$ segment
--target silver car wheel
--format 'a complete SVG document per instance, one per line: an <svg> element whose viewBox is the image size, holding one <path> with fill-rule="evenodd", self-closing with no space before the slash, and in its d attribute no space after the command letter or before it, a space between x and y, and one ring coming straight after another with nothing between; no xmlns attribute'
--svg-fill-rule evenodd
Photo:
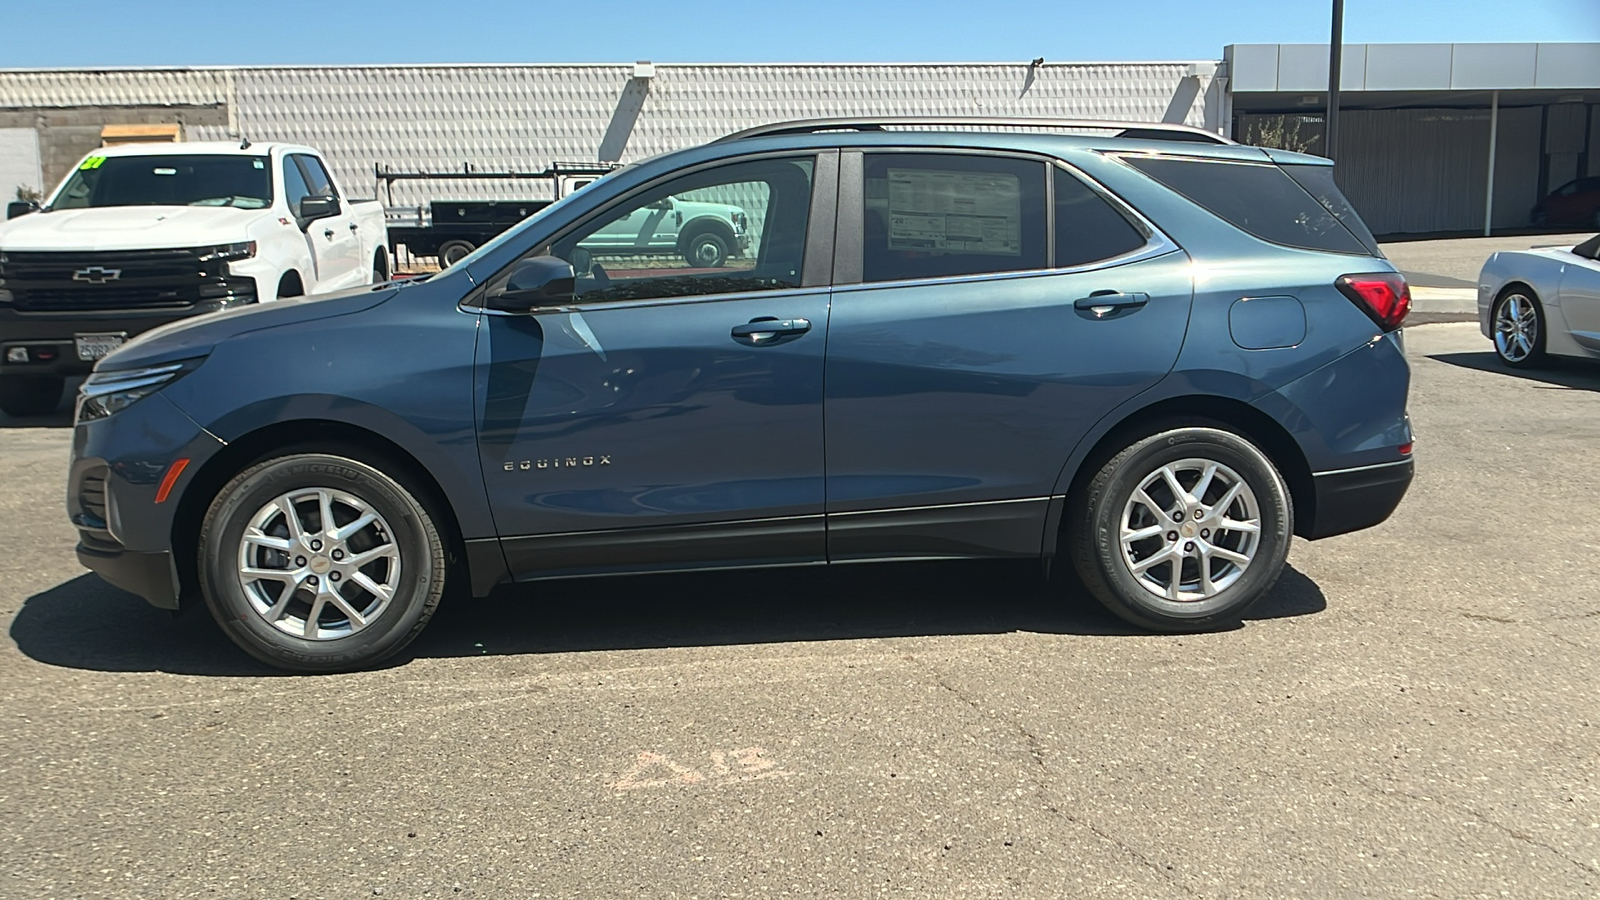
<svg viewBox="0 0 1600 900"><path fill-rule="evenodd" d="M1497 352L1503 359L1513 363L1525 361L1533 352L1538 340L1538 316L1532 300L1523 294L1513 293L1502 300L1496 312L1494 324L1494 340Z"/></svg>
<svg viewBox="0 0 1600 900"><path fill-rule="evenodd" d="M1193 602L1211 599L1237 582L1249 567L1260 544L1261 512L1255 493L1236 471L1214 460L1191 458L1167 463L1145 477L1126 504L1120 522L1121 558L1139 585L1157 597L1174 602Z"/></svg>
<svg viewBox="0 0 1600 900"><path fill-rule="evenodd" d="M320 488L302 488L280 496L260 508L248 521L238 549L238 581L254 611L273 627L293 637L323 641L349 637L380 617L393 598L401 575L400 552L389 524L369 503L347 492Z"/></svg>

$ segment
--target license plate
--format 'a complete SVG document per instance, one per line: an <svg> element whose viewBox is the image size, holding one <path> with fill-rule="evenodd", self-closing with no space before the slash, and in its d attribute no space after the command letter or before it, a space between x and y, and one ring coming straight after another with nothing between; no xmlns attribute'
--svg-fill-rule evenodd
<svg viewBox="0 0 1600 900"><path fill-rule="evenodd" d="M77 334L75 339L77 355L81 361L95 361L104 357L125 343L127 338L126 333Z"/></svg>

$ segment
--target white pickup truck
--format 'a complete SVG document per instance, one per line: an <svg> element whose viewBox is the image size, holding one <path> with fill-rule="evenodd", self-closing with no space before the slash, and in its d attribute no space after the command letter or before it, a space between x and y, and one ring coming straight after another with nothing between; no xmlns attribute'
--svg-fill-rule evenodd
<svg viewBox="0 0 1600 900"><path fill-rule="evenodd" d="M99 149L85 157L42 206L12 202L0 230L0 410L14 416L47 414L57 406L67 376L88 372L95 361L136 334L173 320L244 304L325 292L389 279L385 214L379 201L353 202L347 199L317 151L292 144L198 143L136 144Z"/></svg>

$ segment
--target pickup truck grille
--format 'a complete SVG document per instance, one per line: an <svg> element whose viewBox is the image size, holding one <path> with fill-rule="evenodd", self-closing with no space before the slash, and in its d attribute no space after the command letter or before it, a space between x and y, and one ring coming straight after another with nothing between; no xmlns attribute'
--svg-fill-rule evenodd
<svg viewBox="0 0 1600 900"><path fill-rule="evenodd" d="M216 300L234 296L254 298L254 282L249 279L226 277L226 263L216 260L202 262L196 249L97 252L36 252L0 251L0 302L9 294L11 306L20 311L76 311L146 309L184 309L204 300Z"/></svg>

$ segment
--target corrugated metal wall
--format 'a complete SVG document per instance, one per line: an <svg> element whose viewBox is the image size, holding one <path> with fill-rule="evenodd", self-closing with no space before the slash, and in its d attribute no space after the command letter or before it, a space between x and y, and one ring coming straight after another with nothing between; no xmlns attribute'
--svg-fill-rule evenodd
<svg viewBox="0 0 1600 900"><path fill-rule="evenodd" d="M633 65L278 67L199 70L0 72L0 108L100 105L226 104L233 126L189 126L188 139L223 139L236 130L257 141L286 139L323 149L352 194L373 193L372 166L380 161L397 169L542 169L554 160L594 160L617 101L633 72ZM773 121L829 115L996 114L1160 120L1189 64L1177 63L1045 64L1031 74L1026 64L659 65L623 158L627 161L706 141L739 129ZM428 198L542 197L549 187L514 183L454 182L396 185L396 202L419 203ZM1188 117L1192 125L1203 120L1203 97L1197 97Z"/></svg>
<svg viewBox="0 0 1600 900"><path fill-rule="evenodd" d="M1486 198L1490 112L1486 110L1430 109L1342 110L1335 178L1370 229L1378 235L1479 230L1483 227ZM1539 194L1540 106L1500 109L1493 225L1498 228L1525 226ZM1287 122L1291 133L1299 133L1306 151L1321 154L1322 126L1320 117L1254 114L1241 116L1242 136L1259 140Z"/></svg>

